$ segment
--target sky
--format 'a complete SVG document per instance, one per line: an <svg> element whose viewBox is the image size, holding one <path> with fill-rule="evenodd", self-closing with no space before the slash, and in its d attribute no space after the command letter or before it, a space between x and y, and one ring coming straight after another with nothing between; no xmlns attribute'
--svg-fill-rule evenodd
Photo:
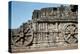
<svg viewBox="0 0 80 54"><path fill-rule="evenodd" d="M50 7L57 7L61 5L59 4L53 4L47 3L43 3L29 2L25 2L13 1L11 4L11 9L12 7L11 14L11 28L14 29L20 27L21 24L22 26L22 23L27 22L27 21L32 19L32 13L36 8L36 10L40 10L41 8Z"/></svg>

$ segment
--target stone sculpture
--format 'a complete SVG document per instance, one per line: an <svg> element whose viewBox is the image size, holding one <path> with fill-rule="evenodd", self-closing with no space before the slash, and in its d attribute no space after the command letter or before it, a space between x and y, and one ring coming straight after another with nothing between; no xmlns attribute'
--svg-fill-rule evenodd
<svg viewBox="0 0 80 54"><path fill-rule="evenodd" d="M11 29L10 32L10 36L8 36L12 38L8 40L10 41L9 47L9 51L12 52L22 52L27 51L25 52L34 51L51 50L49 49L53 50L60 49L73 49L78 48L78 6L76 5L70 5L66 6L62 5L59 7L54 7L42 8L39 10L35 10L33 11L32 20L30 20L27 22L23 23L20 27L21 28L15 29Z"/></svg>

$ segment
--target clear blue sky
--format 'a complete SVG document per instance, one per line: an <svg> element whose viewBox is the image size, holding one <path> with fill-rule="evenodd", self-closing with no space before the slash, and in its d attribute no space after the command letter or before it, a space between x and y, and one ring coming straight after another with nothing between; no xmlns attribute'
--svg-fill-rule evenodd
<svg viewBox="0 0 80 54"><path fill-rule="evenodd" d="M46 7L52 7L61 6L59 4L55 4L41 3L37 3L27 2L23 2L14 1L13 0L12 5L11 9L12 8L11 14L12 12L11 19L12 20L11 23L12 21L11 28L18 28L22 23L26 22L32 18L32 13L34 9L40 9Z"/></svg>

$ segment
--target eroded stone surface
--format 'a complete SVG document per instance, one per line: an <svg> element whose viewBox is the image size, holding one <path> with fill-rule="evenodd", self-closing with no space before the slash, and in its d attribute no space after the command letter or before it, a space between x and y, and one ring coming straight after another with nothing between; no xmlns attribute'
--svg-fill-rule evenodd
<svg viewBox="0 0 80 54"><path fill-rule="evenodd" d="M53 7L43 8L39 10L35 10L33 11L32 20L28 21L29 22L24 23L19 27L21 28L16 29L12 29L11 32L11 36L10 34L11 39L8 41L12 41L9 43L11 43L9 47L10 47L10 52L22 52L27 51L25 52L34 51L39 51L37 50L41 51L44 50L48 50L52 49L50 50L66 49L71 49L79 47L77 46L78 40L78 12L77 7L78 9L77 5L73 5L65 6L61 5L60 7Z"/></svg>

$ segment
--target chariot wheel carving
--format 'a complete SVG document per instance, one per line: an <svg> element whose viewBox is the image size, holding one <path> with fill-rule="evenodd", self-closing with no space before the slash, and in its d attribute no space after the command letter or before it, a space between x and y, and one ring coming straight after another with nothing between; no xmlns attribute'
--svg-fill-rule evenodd
<svg viewBox="0 0 80 54"><path fill-rule="evenodd" d="M29 29L25 29L25 32L21 32L18 34L13 35L12 37L12 41L13 45L18 46L16 47L28 46L30 43L31 45L31 43L33 39L32 31L31 28L27 28Z"/></svg>
<svg viewBox="0 0 80 54"><path fill-rule="evenodd" d="M78 37L77 39L78 35L78 30L75 24L69 24L71 25L67 25L67 27L65 29L65 34L64 38L65 42L70 44L73 43L77 43L78 41Z"/></svg>

